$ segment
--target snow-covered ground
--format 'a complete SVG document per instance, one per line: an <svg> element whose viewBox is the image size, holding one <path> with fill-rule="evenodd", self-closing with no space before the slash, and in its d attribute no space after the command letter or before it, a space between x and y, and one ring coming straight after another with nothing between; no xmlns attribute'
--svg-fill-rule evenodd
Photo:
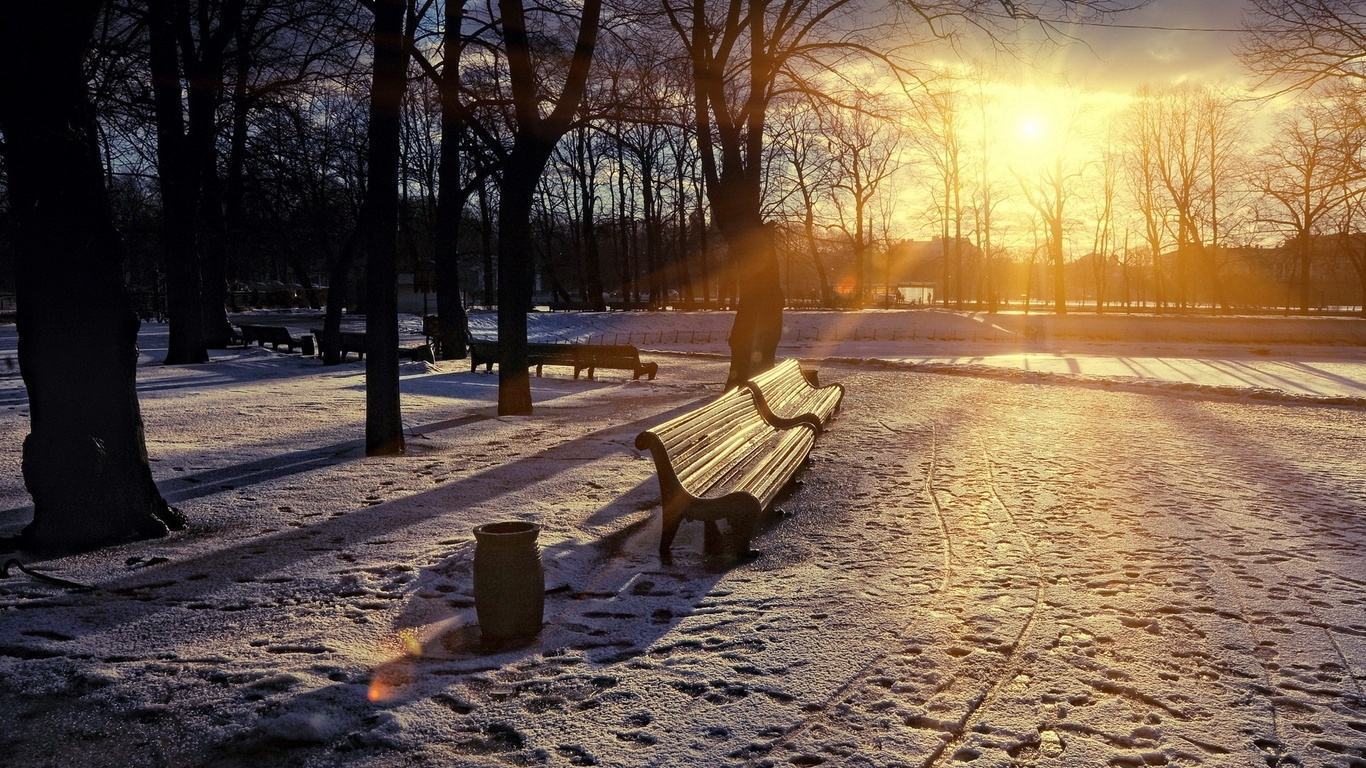
<svg viewBox="0 0 1366 768"><path fill-rule="evenodd" d="M1207 390L1108 391L1076 381L934 375L891 364L824 363L821 376L848 387L844 410L818 442L804 482L756 539L763 556L745 563L701 556L701 525L685 524L670 565L658 561L658 488L651 461L631 446L637 432L719 393L725 363L707 355L647 354L662 367L658 381L572 381L561 368L534 382L535 417L496 417L495 379L457 363L403 368L407 456L363 457L363 370L254 349L217 354L210 365L139 369L153 470L165 494L191 518L191 530L170 538L33 564L38 570L101 589L76 593L16 574L0 582L0 740L10 765L660 765L1283 765L1366 765L1366 408L1206 397ZM534 645L490 656L479 653L471 597L472 526L501 518L539 521L547 578L546 629ZM20 526L28 513L18 466L28 404L15 375L0 381L0 533ZM165 328L150 327L143 340L150 358Z"/></svg>

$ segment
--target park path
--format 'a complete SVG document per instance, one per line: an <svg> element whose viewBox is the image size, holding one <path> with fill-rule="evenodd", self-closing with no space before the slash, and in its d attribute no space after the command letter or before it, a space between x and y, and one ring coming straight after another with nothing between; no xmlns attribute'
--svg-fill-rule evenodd
<svg viewBox="0 0 1366 768"><path fill-rule="evenodd" d="M298 455L276 470L264 456L235 468L192 470L232 474L218 493L178 490L201 531L144 548L47 564L67 577L126 590L116 595L61 595L34 583L0 589L0 714L13 723L0 742L21 764L59 765L77 753L89 765L755 765L1360 765L1365 758L1366 544L1366 413L1358 409L1260 405L836 366L821 375L849 387L844 411L817 444L805 482L757 539L764 556L744 564L701 557L701 525L684 525L671 565L657 559L657 492L650 461L629 446L639 428L713 394L721 363L670 357L658 383L540 382L547 401L535 420L495 419L477 408L488 377L441 373L405 382L416 437L409 458L359 460L338 440L355 426L326 420L360 397L351 378L294 374L232 384L217 396L178 389L148 400L149 419L192 462L198 434L244 429L241 401L254 400L299 436L276 435ZM547 626L536 645L491 656L474 652L468 527L497 515L539 519L548 575ZM199 418L181 436L164 426L198 399ZM317 403L330 408L303 422L289 414Z"/></svg>

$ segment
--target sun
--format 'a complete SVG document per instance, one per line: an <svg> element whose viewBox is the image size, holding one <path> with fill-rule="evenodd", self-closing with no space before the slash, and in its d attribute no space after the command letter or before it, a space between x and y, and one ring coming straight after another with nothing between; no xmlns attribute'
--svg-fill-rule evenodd
<svg viewBox="0 0 1366 768"><path fill-rule="evenodd" d="M1046 132L1046 126L1042 118L1033 114L1028 114L1020 117L1016 124L1016 130L1020 138L1027 142L1037 144L1043 139Z"/></svg>

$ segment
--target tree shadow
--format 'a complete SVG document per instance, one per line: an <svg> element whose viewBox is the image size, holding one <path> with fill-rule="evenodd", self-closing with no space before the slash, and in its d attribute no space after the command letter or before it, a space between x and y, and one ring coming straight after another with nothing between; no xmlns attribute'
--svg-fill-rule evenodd
<svg viewBox="0 0 1366 768"><path fill-rule="evenodd" d="M542 548L547 589L541 634L516 647L487 648L481 641L472 591L474 546L467 542L442 561L422 570L412 587L408 602L394 623L398 640L389 658L371 667L363 678L353 678L272 703L257 722L227 740L206 748L200 757L206 765L236 765L292 749L360 749L383 745L387 711L426 698L463 715L474 708L455 688L462 682L485 688L505 670L517 670L506 682L495 682L490 697L556 698L546 691L561 685L598 692L616 685L619 668L648 653L667 653L669 644L659 642L677 631L679 648L700 645L711 625L679 630L680 623L700 609L718 583L739 560L735 549L697 547L699 525L676 541L679 552L668 565L660 563L656 552L659 530L653 510L639 514L655 480L653 476L594 513L589 519L607 521L634 518L604 536L585 540L569 539ZM475 752L500 751L497 727L452 734L455 746ZM769 515L761 535L774 525L777 516ZM307 736L296 738L301 726Z"/></svg>
<svg viewBox="0 0 1366 768"><path fill-rule="evenodd" d="M355 439L254 460L209 470L185 474L159 481L157 485L166 501L175 504L223 492L235 490L364 458L364 439ZM473 413L407 428L408 436L418 436L468 425L495 418L494 413ZM32 504L0 511L0 528L26 524L32 517Z"/></svg>
<svg viewBox="0 0 1366 768"><path fill-rule="evenodd" d="M498 382L497 376L479 372L467 371L435 374L403 380L403 394L485 401L491 404L496 402ZM533 400L539 404L568 396L618 386L620 382L602 382L564 377L532 376ZM363 383L353 388L365 389Z"/></svg>
<svg viewBox="0 0 1366 768"><path fill-rule="evenodd" d="M94 584L105 593L138 594L154 590L157 599L126 601L117 612L98 609L103 597L93 597L86 627L91 632L104 631L160 613L184 601L192 601L221 590L257 581L262 577L321 554L335 553L358 544L427 523L453 509L464 509L472 503L489 504L526 485L529 480L542 481L572 470L589 460L603 458L628 446L638 431L698 406L700 399L629 423L606 427L557 444L510 462L499 464L429 490L371 506L365 506L334 514L331 518L273 534L245 539L228 546L135 571L128 575ZM71 597L66 595L29 601L25 607L71 610ZM316 466L320 449L313 449L296 462L300 472ZM478 414L445 421L451 427L488 417ZM342 460L361 459L355 441L343 444L355 454ZM179 537L178 545L191 547L200 536Z"/></svg>

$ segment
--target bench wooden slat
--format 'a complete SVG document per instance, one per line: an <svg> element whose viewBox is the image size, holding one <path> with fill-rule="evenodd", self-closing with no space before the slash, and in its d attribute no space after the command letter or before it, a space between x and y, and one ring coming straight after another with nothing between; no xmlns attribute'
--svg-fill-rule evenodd
<svg viewBox="0 0 1366 768"><path fill-rule="evenodd" d="M596 368L631 371L635 380L644 374L652 381L658 373L658 364L653 362L641 363L637 347L627 345L601 345L570 343L528 343L527 366L536 366L536 375L541 376L544 365L559 365L573 368L576 380L585 369L590 380L595 379ZM472 372L482 365L491 373L493 365L499 363L500 352L497 340L476 339L471 337L469 341L469 352Z"/></svg>
<svg viewBox="0 0 1366 768"><path fill-rule="evenodd" d="M806 460L815 441L816 429L805 422L786 429L768 423L758 408L753 391L743 387L729 391L706 404L639 434L635 446L651 450L659 477L663 507L663 523L660 546L661 556L666 556L682 518L711 522L725 518L746 546L757 521Z"/></svg>
<svg viewBox="0 0 1366 768"><path fill-rule="evenodd" d="M297 348L305 355L312 355L314 351L314 338L306 333L298 337L294 337L287 328L280 326L271 326L252 324L239 324L242 347L248 347L254 340L260 347L269 344L277 350L283 345L288 352Z"/></svg>
<svg viewBox="0 0 1366 768"><path fill-rule="evenodd" d="M839 383L823 387L813 387L802 373L799 363L794 359L788 359L751 378L744 386L754 392L758 407L768 421L777 426L787 427L799 423L806 423L818 430L823 430L839 409L844 393L843 387Z"/></svg>
<svg viewBox="0 0 1366 768"><path fill-rule="evenodd" d="M338 336L339 347L338 352L342 362L346 361L348 353L357 353L358 359L363 360L366 350L366 336L364 332L348 331L339 331ZM321 355L321 341L324 337L323 329L313 329L313 333L319 341L319 352Z"/></svg>

